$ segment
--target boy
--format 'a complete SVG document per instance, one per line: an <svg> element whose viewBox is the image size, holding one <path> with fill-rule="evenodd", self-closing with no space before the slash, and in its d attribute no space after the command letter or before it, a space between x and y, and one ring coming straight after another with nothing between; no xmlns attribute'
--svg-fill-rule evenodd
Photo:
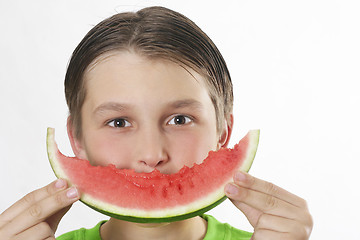
<svg viewBox="0 0 360 240"><path fill-rule="evenodd" d="M191 21L179 13L160 7L144 8L136 13L123 13L114 15L95 26L84 38L75 50L69 63L65 79L65 92L70 114L68 120L68 133L73 151L77 157L87 159L94 165L114 164L119 168L132 168L139 172L149 172L156 169L164 173L175 173L184 165L191 166L202 161L210 150L215 150L227 146L233 126L232 104L233 100L231 80L224 60L213 42ZM239 172L234 175L234 181L226 186L225 192L237 208L245 214L254 228L254 234L247 233L216 221L213 217L205 215L177 222L158 224L139 224L113 219L101 222L94 228L90 230L83 229L65 234L58 239L204 239L308 239L312 228L312 221L304 200L278 187L244 173ZM4 239L54 239L56 229L62 217L69 209L72 203L78 200L80 195L76 188L69 188L64 180L60 179L43 188L32 192L16 203L0 215L0 236Z"/></svg>

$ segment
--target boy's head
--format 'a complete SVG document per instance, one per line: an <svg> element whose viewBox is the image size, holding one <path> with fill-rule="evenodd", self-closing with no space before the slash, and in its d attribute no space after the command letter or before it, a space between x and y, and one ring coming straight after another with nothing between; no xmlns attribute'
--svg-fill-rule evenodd
<svg viewBox="0 0 360 240"><path fill-rule="evenodd" d="M81 129L81 110L86 94L86 89L83 76L87 69L101 56L112 51L130 50L141 56L151 59L162 59L169 60L178 64L186 69L188 68L192 69L201 75L206 79L206 83L210 97L215 109L218 133L224 128L223 124L226 119L229 124L232 122L231 118L233 99L232 85L230 77L225 61L217 48L208 36L190 20L184 16L171 10L161 7L150 7L141 10L135 13L123 13L117 14L101 22L92 29L88 33L76 48L69 63L65 79L65 94L70 113L70 121L75 131L75 137L80 138L82 134Z"/></svg>

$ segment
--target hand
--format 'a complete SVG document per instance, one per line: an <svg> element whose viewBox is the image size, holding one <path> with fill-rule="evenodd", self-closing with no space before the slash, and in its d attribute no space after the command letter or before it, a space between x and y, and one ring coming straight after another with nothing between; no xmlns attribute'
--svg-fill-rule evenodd
<svg viewBox="0 0 360 240"><path fill-rule="evenodd" d="M234 175L234 182L226 185L225 192L235 206L243 212L253 227L254 227L253 240L260 240L264 239L269 240L273 239L280 240L287 239L296 240L294 239L302 240L309 239L313 224L312 218L308 210L306 201L295 195L273 184L256 178L246 173L239 172Z"/></svg>
<svg viewBox="0 0 360 240"><path fill-rule="evenodd" d="M70 208L72 203L73 203L79 199L79 194L75 188L67 188L67 184L65 180L59 179L42 188L29 193L6 210L0 215L0 235L2 240L30 240L55 239L54 234L61 219Z"/></svg>

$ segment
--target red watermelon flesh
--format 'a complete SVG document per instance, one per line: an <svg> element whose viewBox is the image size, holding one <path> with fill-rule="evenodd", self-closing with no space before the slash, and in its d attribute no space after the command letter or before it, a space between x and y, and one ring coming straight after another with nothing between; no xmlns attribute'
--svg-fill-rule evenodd
<svg viewBox="0 0 360 240"><path fill-rule="evenodd" d="M234 173L239 170L248 171L255 156L259 138L259 130L251 130L233 149L223 148L217 151L210 151L208 157L200 164L196 164L190 168L185 166L179 172L172 174L163 174L156 170L150 173L139 173L129 169L117 169L114 165L104 166L93 166L86 160L65 156L59 151L54 138L54 129L49 128L47 141L49 160L57 177L67 179L70 185L76 186L82 194L81 201L100 212L116 218L137 222L164 222L181 220L198 215L217 205L225 199L224 186L231 181Z"/></svg>

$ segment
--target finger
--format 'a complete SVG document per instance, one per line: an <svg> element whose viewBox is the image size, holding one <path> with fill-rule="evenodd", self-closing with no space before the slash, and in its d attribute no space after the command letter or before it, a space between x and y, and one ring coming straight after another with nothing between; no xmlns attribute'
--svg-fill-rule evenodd
<svg viewBox="0 0 360 240"><path fill-rule="evenodd" d="M43 199L52 195L57 192L61 191L67 187L67 183L64 179L59 179L55 181L44 187L34 191L28 194L11 206L0 215L0 228L4 225L8 222L9 222L18 215L25 210L35 203Z"/></svg>
<svg viewBox="0 0 360 240"><path fill-rule="evenodd" d="M286 202L271 195L260 192L255 191L251 189L245 188L237 185L233 183L231 183L226 186L225 190L226 194L240 210L240 204L243 203L264 213L275 215L291 219L296 219L301 213L300 208L297 207Z"/></svg>
<svg viewBox="0 0 360 240"><path fill-rule="evenodd" d="M49 238L54 237L54 233L50 227L46 222L42 222L38 224L17 235L12 239L17 240L34 240L45 239Z"/></svg>
<svg viewBox="0 0 360 240"><path fill-rule="evenodd" d="M301 223L295 220L283 218L283 217L276 216L267 214L262 214L259 218L256 227L256 229L269 229L278 232L288 233L292 233L296 236L306 236L307 234L307 230L305 226Z"/></svg>
<svg viewBox="0 0 360 240"><path fill-rule="evenodd" d="M70 205L79 199L79 195L76 189L74 187L64 190L46 198L34 204L14 218L14 220L8 223L5 227L10 235L14 235L19 233L43 221L57 212L62 209Z"/></svg>
<svg viewBox="0 0 360 240"><path fill-rule="evenodd" d="M251 240L291 240L300 239L298 238L293 238L295 237L290 235L292 234L287 233L277 232L272 230L266 229L258 229L256 230L255 230L252 236Z"/></svg>
<svg viewBox="0 0 360 240"><path fill-rule="evenodd" d="M270 195L280 199L298 207L302 208L307 207L307 204L305 200L271 183L254 177L247 173L243 172L237 172L234 176L234 181L237 185Z"/></svg>

